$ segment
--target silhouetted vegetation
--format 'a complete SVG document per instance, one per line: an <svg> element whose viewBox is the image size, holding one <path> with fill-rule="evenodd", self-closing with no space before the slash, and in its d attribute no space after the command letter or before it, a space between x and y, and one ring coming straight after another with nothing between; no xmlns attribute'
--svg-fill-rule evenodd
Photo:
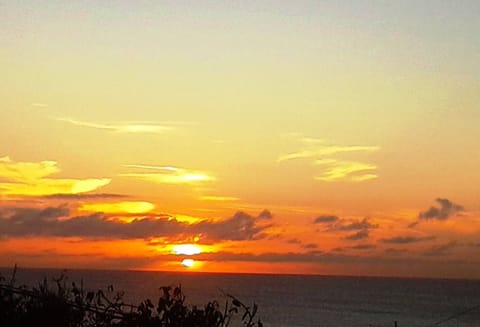
<svg viewBox="0 0 480 327"><path fill-rule="evenodd" d="M22 326L79 327L227 327L236 322L247 327L263 327L261 320L256 320L257 308L255 303L251 309L235 297L229 294L225 294L225 304L222 311L220 304L216 301L212 301L200 308L196 306L188 307L185 303L185 296L180 285L175 287L165 286L160 288L161 294L156 305L149 299L145 300L138 305L125 304L122 300L124 293L115 291L113 286L108 286L106 291L86 291L82 281L79 286L73 282L69 284L65 274L53 279L50 283L45 279L35 287L17 286L15 281L16 267L10 279L0 276L0 326L18 327Z"/></svg>

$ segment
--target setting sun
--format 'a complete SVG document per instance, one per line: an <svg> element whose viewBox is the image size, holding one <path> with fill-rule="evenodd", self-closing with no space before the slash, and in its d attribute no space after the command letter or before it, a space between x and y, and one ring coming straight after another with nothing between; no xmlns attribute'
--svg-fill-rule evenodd
<svg viewBox="0 0 480 327"><path fill-rule="evenodd" d="M173 252L178 255L193 255L200 254L201 252L201 248L193 244L180 244L182 245L177 245L173 247Z"/></svg>
<svg viewBox="0 0 480 327"><path fill-rule="evenodd" d="M182 260L182 265L186 267L191 268L194 266L195 262L193 259L186 259Z"/></svg>

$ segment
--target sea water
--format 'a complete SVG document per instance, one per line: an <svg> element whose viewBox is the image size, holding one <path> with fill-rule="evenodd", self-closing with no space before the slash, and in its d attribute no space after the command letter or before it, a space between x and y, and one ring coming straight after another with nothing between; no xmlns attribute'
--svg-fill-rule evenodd
<svg viewBox="0 0 480 327"><path fill-rule="evenodd" d="M258 314L265 326L279 327L290 326L294 327L313 326L335 327L342 326L394 326L394 322L398 321L398 327L423 327L429 326L452 327L469 327L480 326L480 309L476 309L440 324L436 324L480 304L480 280L412 279L398 278L315 276L289 275L235 274L186 273L126 271L70 270L66 272L68 280L79 283L82 279L86 289L96 290L101 289L106 290L110 284L117 290L125 290L124 303L137 304L149 297L155 304L161 293L159 287L181 285L188 304L201 306L214 299L222 304L227 300L225 293L232 294L247 305L258 304L259 309ZM17 283L34 286L45 278L51 280L61 274L62 270L40 269L18 269L16 276ZM9 277L13 269L1 269L0 273L5 277Z"/></svg>

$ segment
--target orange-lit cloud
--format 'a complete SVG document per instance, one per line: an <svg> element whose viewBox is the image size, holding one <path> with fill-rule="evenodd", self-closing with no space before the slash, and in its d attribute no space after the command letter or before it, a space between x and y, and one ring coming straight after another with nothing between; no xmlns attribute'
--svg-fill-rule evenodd
<svg viewBox="0 0 480 327"><path fill-rule="evenodd" d="M35 196L59 194L73 194L89 192L97 189L110 183L111 180L107 178L95 179L65 179L45 178L60 171L55 161L27 162L14 162L8 157L4 157L0 159L0 193L6 195L20 195Z"/></svg>
<svg viewBox="0 0 480 327"><path fill-rule="evenodd" d="M96 203L82 204L78 209L82 211L94 212L111 213L120 214L124 213L131 214L136 214L147 213L151 211L155 208L155 205L149 202L139 201L122 201L124 202L102 203Z"/></svg>
<svg viewBox="0 0 480 327"><path fill-rule="evenodd" d="M59 200L81 200L83 201L88 200L92 201L93 200L118 199L130 197L124 194L108 193L82 193L78 194L62 193L56 193L58 194L53 194L42 196L46 199Z"/></svg>
<svg viewBox="0 0 480 327"><path fill-rule="evenodd" d="M57 162L53 161L27 162L14 162L8 157L0 157L0 177L2 181L28 182L32 181L36 181L45 177L51 175L60 171L57 165Z"/></svg>
<svg viewBox="0 0 480 327"><path fill-rule="evenodd" d="M178 214L171 218L179 222L182 222L190 224L198 223L205 220L205 218L196 217L187 215L184 215Z"/></svg>
<svg viewBox="0 0 480 327"><path fill-rule="evenodd" d="M142 172L130 173L123 173L119 176L126 177L130 177L160 184L191 184L207 182L215 180L215 178L206 172L181 168L170 166L161 166L139 165L125 165L126 168L142 169ZM144 172L147 170L156 172Z"/></svg>

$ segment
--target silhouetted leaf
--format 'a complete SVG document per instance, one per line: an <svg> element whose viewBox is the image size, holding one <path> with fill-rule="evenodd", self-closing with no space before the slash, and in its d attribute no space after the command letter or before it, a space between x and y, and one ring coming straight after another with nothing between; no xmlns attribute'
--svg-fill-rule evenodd
<svg viewBox="0 0 480 327"><path fill-rule="evenodd" d="M93 299L95 294L93 293L95 292L88 292L86 298L86 299L88 303L92 302Z"/></svg>
<svg viewBox="0 0 480 327"><path fill-rule="evenodd" d="M234 298L232 301L232 304L238 307L242 306L241 305L241 302Z"/></svg>

